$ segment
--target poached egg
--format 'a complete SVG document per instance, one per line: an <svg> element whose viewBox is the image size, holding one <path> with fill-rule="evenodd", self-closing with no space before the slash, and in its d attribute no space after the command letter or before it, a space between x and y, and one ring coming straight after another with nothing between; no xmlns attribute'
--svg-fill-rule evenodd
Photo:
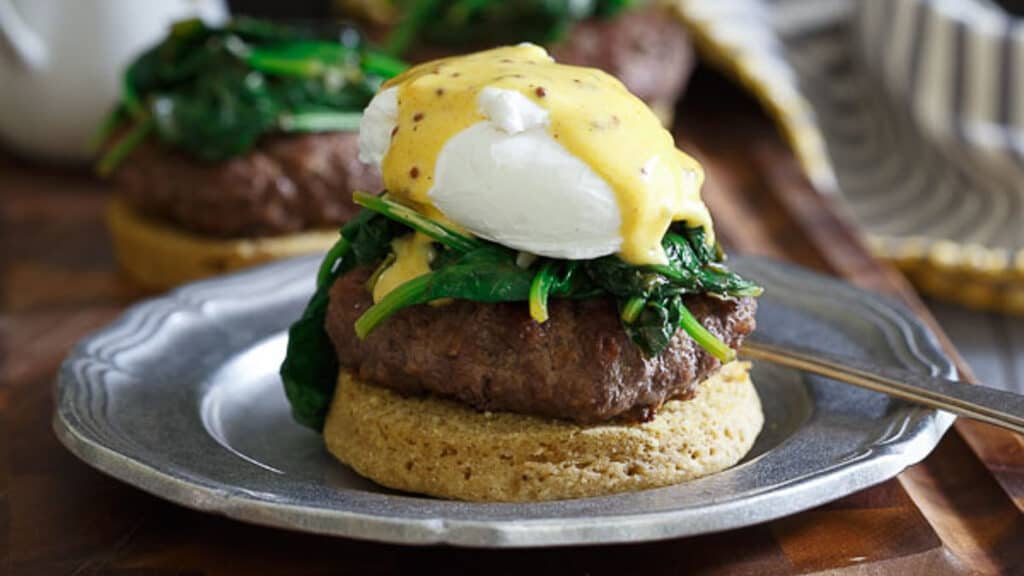
<svg viewBox="0 0 1024 576"><path fill-rule="evenodd" d="M558 64L539 45L523 44L424 63L387 82L365 110L359 130L360 159L379 168L390 197L435 218L440 218L480 237L529 254L562 259L591 259L615 253L633 265L666 263L661 241L671 222L680 221L706 229L708 241L714 241L710 215L699 194L704 172L696 161L676 148L672 138L649 108L613 77L599 70Z"/></svg>

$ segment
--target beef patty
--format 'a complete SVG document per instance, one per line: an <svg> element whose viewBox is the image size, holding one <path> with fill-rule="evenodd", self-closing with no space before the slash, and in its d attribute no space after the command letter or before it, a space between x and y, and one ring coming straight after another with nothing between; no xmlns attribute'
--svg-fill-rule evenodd
<svg viewBox="0 0 1024 576"><path fill-rule="evenodd" d="M623 331L616 307L609 298L581 301L555 300L550 303L550 320L540 325L531 318L525 302L490 304L456 301L442 306L420 305L402 310L384 322L364 340L358 340L352 324L373 302L365 287L370 271L362 268L339 278L331 288L326 328L342 365L365 380L405 394L431 393L463 402L479 410L506 411L594 423L615 419L633 421L649 419L666 400L693 396L697 384L720 364L680 329L663 353L646 359ZM687 297L686 305L708 330L735 348L754 329L756 304L753 299L722 300L704 296Z"/></svg>
<svg viewBox="0 0 1024 576"><path fill-rule="evenodd" d="M659 7L640 10L631 10L610 19L591 19L577 23L562 41L549 47L553 57L560 63L600 68L621 80L632 93L646 102L673 105L683 91L695 65L695 56L686 32L680 23Z"/></svg>
<svg viewBox="0 0 1024 576"><path fill-rule="evenodd" d="M589 19L575 23L560 41L546 46L549 52L559 63L598 68L618 78L635 95L650 104L672 106L682 93L696 63L696 57L687 33L680 22L660 6L644 9L630 10L608 19ZM449 45L420 45L409 57L412 62L420 63L471 51L486 49L492 45L471 45L454 48Z"/></svg>
<svg viewBox="0 0 1024 576"><path fill-rule="evenodd" d="M362 164L357 157L357 132L335 132L319 134L292 135L264 138L258 147L246 154L221 162L205 162L149 141L132 154L114 174L117 191L134 209L148 216L206 236L232 238L282 235L310 229L336 226L352 217L357 210L350 197L353 190L376 192L382 188L380 177L372 167Z"/></svg>

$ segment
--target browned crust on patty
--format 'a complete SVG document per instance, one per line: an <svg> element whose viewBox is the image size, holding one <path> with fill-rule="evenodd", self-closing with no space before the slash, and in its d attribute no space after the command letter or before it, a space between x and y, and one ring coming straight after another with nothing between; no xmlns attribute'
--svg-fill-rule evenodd
<svg viewBox="0 0 1024 576"><path fill-rule="evenodd" d="M277 136L264 139L257 148L246 154L221 162L205 162L150 141L137 150L119 167L114 176L118 194L134 209L147 216L202 235L219 238L239 238L284 235L306 230L337 226L355 214L356 208L351 199L353 190L377 191L382 187L379 175L370 167L359 162L357 155L357 135L354 131L318 134Z"/></svg>
<svg viewBox="0 0 1024 576"><path fill-rule="evenodd" d="M458 400L479 410L505 411L593 423L615 419L646 420L667 400L691 396L697 384L720 364L681 330L661 355L646 359L623 331L614 302L603 298L584 301L554 300L550 306L550 320L540 325L530 317L526 303L481 304L459 300L442 306L422 305L408 308L389 318L363 341L355 335L353 323L373 302L364 285L371 272L363 268L340 278L331 288L326 327L341 363L362 379L405 394L429 393ZM689 297L685 303L707 329L732 346L739 346L744 336L754 329L756 304L753 299L721 300L710 297Z"/></svg>

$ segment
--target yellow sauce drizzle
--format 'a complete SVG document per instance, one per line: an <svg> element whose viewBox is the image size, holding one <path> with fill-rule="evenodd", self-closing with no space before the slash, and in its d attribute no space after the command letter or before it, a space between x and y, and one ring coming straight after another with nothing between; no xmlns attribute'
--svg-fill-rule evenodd
<svg viewBox="0 0 1024 576"><path fill-rule="evenodd" d="M415 278L431 272L430 263L434 257L431 237L419 233L413 233L393 239L391 245L395 258L394 262L380 273L373 287L372 295L375 303L380 302L386 295L399 286Z"/></svg>
<svg viewBox="0 0 1024 576"><path fill-rule="evenodd" d="M695 160L675 148L673 139L646 105L632 94L616 79L600 70L555 64L543 49L529 43L424 63L387 82L384 87L398 86L399 116L382 168L384 184L392 195L433 217L439 213L431 204L428 194L433 184L434 167L441 150L450 138L483 119L477 104L478 93L487 86L518 91L550 113L549 134L600 175L615 192L621 216L621 258L636 265L665 263L661 240L672 221L687 221L689 225L706 228L708 241L713 241L711 217L699 194L704 172Z"/></svg>

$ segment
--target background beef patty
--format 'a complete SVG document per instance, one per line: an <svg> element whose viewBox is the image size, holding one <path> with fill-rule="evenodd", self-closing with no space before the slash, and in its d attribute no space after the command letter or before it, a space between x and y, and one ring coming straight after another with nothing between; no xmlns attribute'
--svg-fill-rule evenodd
<svg viewBox="0 0 1024 576"><path fill-rule="evenodd" d="M136 210L151 217L206 236L232 238L282 235L311 229L337 226L352 217L357 211L350 195L354 189L375 193L382 188L380 177L373 168L358 161L357 132L334 132L321 134L277 136L264 139L257 148L241 156L222 162L204 162L152 142L137 149L115 173L117 192Z"/></svg>

